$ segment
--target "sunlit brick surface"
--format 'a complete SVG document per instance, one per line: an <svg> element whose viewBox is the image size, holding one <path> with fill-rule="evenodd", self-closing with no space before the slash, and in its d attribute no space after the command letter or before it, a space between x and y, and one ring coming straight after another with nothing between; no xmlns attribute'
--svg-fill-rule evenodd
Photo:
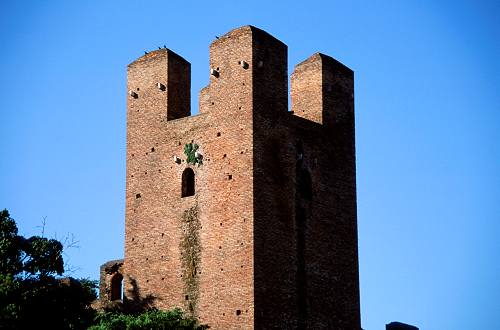
<svg viewBox="0 0 500 330"><path fill-rule="evenodd" d="M354 135L353 72L327 55L316 54L296 67L291 80L292 112L288 111L287 46L269 34L254 27L246 26L234 30L210 44L210 84L200 92L199 115L190 116L190 63L166 48L150 52L128 66L127 105L127 155L126 222L124 271L126 304L132 305L138 297L162 309L178 306L216 329L360 329L357 242ZM190 166L195 174L195 196L181 197L182 172ZM203 158L201 165L187 164L183 150L186 143L196 143Z"/></svg>

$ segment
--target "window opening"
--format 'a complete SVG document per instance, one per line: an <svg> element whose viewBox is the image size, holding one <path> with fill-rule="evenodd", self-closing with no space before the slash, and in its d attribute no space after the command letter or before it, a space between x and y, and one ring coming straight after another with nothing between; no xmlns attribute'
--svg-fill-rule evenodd
<svg viewBox="0 0 500 330"><path fill-rule="evenodd" d="M192 196L195 194L195 176L194 171L190 168L186 168L183 173L182 176L182 192L181 197L185 197Z"/></svg>
<svg viewBox="0 0 500 330"><path fill-rule="evenodd" d="M112 276L111 281L111 301L120 300L124 299L123 298L123 277L120 273L116 273Z"/></svg>

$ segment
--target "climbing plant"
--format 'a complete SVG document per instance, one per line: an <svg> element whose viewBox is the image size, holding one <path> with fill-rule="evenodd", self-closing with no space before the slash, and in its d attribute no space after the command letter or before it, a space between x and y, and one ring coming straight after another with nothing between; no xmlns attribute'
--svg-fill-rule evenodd
<svg viewBox="0 0 500 330"><path fill-rule="evenodd" d="M194 165L198 164L198 166L203 164L201 155L200 154L197 158L197 153L196 153L199 148L198 144L193 143L189 143L184 145L184 153L186 156L186 163Z"/></svg>

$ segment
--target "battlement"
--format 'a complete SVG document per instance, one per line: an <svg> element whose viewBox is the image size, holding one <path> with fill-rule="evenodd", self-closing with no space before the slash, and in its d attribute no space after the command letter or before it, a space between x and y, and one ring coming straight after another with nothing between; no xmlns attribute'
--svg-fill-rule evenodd
<svg viewBox="0 0 500 330"><path fill-rule="evenodd" d="M141 116L149 118L151 125L156 121L179 119L190 115L190 93L191 65L185 59L168 49L160 49L146 54L128 65L128 106L131 111L142 112Z"/></svg>
<svg viewBox="0 0 500 330"><path fill-rule="evenodd" d="M225 116L230 114L237 115L252 113L249 109L241 109L237 99L247 98L251 99L253 112L263 111L259 100L266 99L266 106L274 111L286 112L287 108L287 46L283 43L266 32L252 26L244 26L231 31L212 42L210 46L210 84L200 92L200 114L214 108L212 106L220 102L230 100L234 101L232 106L217 110L218 114Z"/></svg>
<svg viewBox="0 0 500 330"><path fill-rule="evenodd" d="M334 123L342 121L343 118L350 117L354 110L354 97L353 93L354 89L354 75L353 71L331 57L320 53L316 53L304 61L296 65L294 71L291 76L291 88L292 110L294 114L300 117L322 124L327 127L332 127Z"/></svg>
<svg viewBox="0 0 500 330"><path fill-rule="evenodd" d="M288 108L287 46L282 42L261 29L249 25L234 29L213 41L209 47L210 55L209 84L199 92L199 113L212 112L214 116L244 115L249 113L267 116L286 113ZM329 127L335 121L343 117L345 112L352 111L353 106L345 105L352 103L353 71L327 55L316 53L304 61L296 65L291 77L292 112L297 116ZM137 103L139 98L145 98L149 104L153 103L158 113L156 119L166 115L167 121L190 116L190 63L169 49L160 49L148 53L129 64L129 100L131 104ZM242 109L239 104L242 99L251 100L251 109ZM167 92L165 96L158 96L156 89L163 88ZM143 85L146 90L138 91L139 85ZM345 109L339 111L339 104Z"/></svg>
<svg viewBox="0 0 500 330"><path fill-rule="evenodd" d="M147 52L142 56L132 62L128 65L128 67L132 67L138 65L144 64L146 62L154 60L160 57L172 56L177 58L180 62L189 63L185 59L171 50L167 48L160 48L162 49L155 50L148 52Z"/></svg>
<svg viewBox="0 0 500 330"><path fill-rule="evenodd" d="M227 39L240 37L244 35L258 35L260 39L271 39L275 40L275 42L279 43L284 44L276 38L267 32L254 26L250 25L246 25L234 29L228 32L222 36L213 41L210 46L211 47Z"/></svg>

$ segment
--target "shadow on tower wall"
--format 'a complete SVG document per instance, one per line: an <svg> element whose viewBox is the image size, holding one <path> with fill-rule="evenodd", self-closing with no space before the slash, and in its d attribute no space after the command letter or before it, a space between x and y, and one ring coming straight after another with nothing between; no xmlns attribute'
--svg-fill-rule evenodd
<svg viewBox="0 0 500 330"><path fill-rule="evenodd" d="M131 288L127 290L123 297L123 301L116 299L118 300L101 299L100 305L96 307L97 309L108 312L119 312L127 314L138 314L143 312L154 308L154 303L158 298L151 294L144 296L141 295L141 291L137 283L136 279L131 277L132 276L127 276L128 283L130 284Z"/></svg>
<svg viewBox="0 0 500 330"><path fill-rule="evenodd" d="M159 299L151 294L144 296L141 295L141 291L137 283L136 279L130 276L126 276L131 287L124 296L123 307L124 312L133 314L140 313L153 308L155 301Z"/></svg>

